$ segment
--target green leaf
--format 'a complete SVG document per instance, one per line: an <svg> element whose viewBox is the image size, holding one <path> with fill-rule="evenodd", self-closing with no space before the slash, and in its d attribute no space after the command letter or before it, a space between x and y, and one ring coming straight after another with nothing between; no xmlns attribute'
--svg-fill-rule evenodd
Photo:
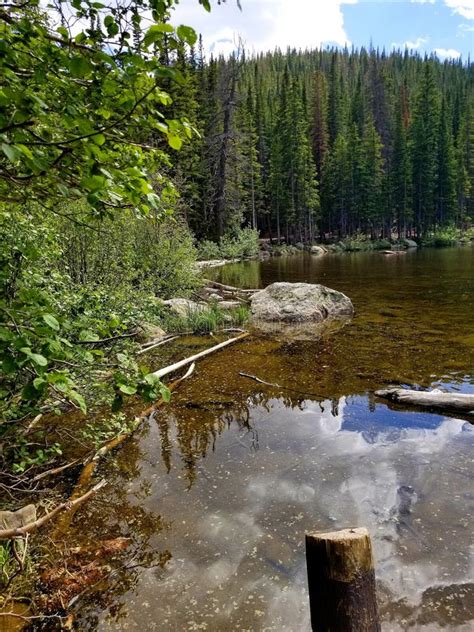
<svg viewBox="0 0 474 632"><path fill-rule="evenodd" d="M191 46L195 44L197 40L197 36L196 32L193 28L183 25L177 26L177 34L179 38L187 43Z"/></svg>
<svg viewBox="0 0 474 632"><path fill-rule="evenodd" d="M182 146L183 142L182 141L178 136L172 135L168 135L168 142L170 146L171 147L176 150L180 150Z"/></svg>
<svg viewBox="0 0 474 632"><path fill-rule="evenodd" d="M48 362L48 361L43 355L35 353L32 352L30 348L26 348L24 347L19 350L22 352L31 360L36 364L39 366L43 367L47 366Z"/></svg>
<svg viewBox="0 0 474 632"><path fill-rule="evenodd" d="M96 191L100 190L104 188L106 183L106 177L98 175L94 175L89 177L85 178L81 181L81 185L86 189L92 191Z"/></svg>
<svg viewBox="0 0 474 632"><path fill-rule="evenodd" d="M42 317L48 326L57 331L58 331L60 327L58 322L55 317L50 314L44 314Z"/></svg>
<svg viewBox="0 0 474 632"><path fill-rule="evenodd" d="M46 381L46 380L40 377L33 379L33 385L36 390L42 390L43 386L48 383Z"/></svg>
<svg viewBox="0 0 474 632"><path fill-rule="evenodd" d="M84 397L75 391L72 391L69 396L71 400L75 401L79 406L81 411L85 414L87 413L87 406Z"/></svg>
<svg viewBox="0 0 474 632"><path fill-rule="evenodd" d="M72 58L69 63L69 69L73 77L78 78L84 78L91 74L93 70L93 66L87 58L81 55L77 55Z"/></svg>
<svg viewBox="0 0 474 632"><path fill-rule="evenodd" d="M93 332L89 330L82 330L79 335L79 339L82 341L87 342L93 342L99 340L99 336Z"/></svg>
<svg viewBox="0 0 474 632"><path fill-rule="evenodd" d="M137 392L137 388L133 386L122 384L121 386L120 384L119 390L123 393L128 395L132 395L136 393Z"/></svg>
<svg viewBox="0 0 474 632"><path fill-rule="evenodd" d="M17 148L13 145L5 144L7 143L2 143L1 147L3 152L7 157L12 162L22 157L22 152Z"/></svg>
<svg viewBox="0 0 474 632"><path fill-rule="evenodd" d="M169 24L163 23L151 26L148 30L144 38L144 45L148 46L161 38L163 34L168 33L174 33L174 28Z"/></svg>
<svg viewBox="0 0 474 632"><path fill-rule="evenodd" d="M106 138L103 133L99 133L99 134L92 136L92 139L95 144L99 146L101 146L106 142Z"/></svg>
<svg viewBox="0 0 474 632"><path fill-rule="evenodd" d="M171 397L171 393L170 389L163 384L161 384L160 387L160 393L164 401L167 403L170 401Z"/></svg>

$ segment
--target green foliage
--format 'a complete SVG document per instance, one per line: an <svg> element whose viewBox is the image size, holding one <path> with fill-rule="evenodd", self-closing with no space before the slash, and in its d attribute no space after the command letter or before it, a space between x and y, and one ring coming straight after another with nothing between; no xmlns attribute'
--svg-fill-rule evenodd
<svg viewBox="0 0 474 632"><path fill-rule="evenodd" d="M443 228L440 228L432 232L427 233L424 237L421 242L423 246L438 247L446 247L453 246L461 240L462 234L460 230L456 227L451 225Z"/></svg>
<svg viewBox="0 0 474 632"><path fill-rule="evenodd" d="M136 424L135 420L127 417L123 412L118 412L108 417L101 419L88 422L81 431L81 438L87 443L97 448L113 438L122 434L130 432Z"/></svg>
<svg viewBox="0 0 474 632"><path fill-rule="evenodd" d="M12 473L19 474L24 472L28 469L34 466L40 466L48 462L57 456L62 454L61 446L57 443L47 446L38 448L36 443L32 444L30 439L20 435L16 438L14 446L9 448L12 453L6 457L6 462L11 464Z"/></svg>
<svg viewBox="0 0 474 632"><path fill-rule="evenodd" d="M12 554L12 546L14 546L14 540L7 540L0 543L0 586L2 587L7 586L12 575L17 569L17 563L14 558Z"/></svg>
<svg viewBox="0 0 474 632"><path fill-rule="evenodd" d="M365 251L391 249L392 243L386 239L371 239L366 234L358 233L341 241L337 245L339 249L348 252Z"/></svg>
<svg viewBox="0 0 474 632"><path fill-rule="evenodd" d="M207 240L202 241L198 245L198 249L197 256L198 260L227 259L237 259L253 257L257 255L259 251L259 246L258 239L259 235L257 230L249 228L236 229L232 234L228 234L223 236L219 243Z"/></svg>
<svg viewBox="0 0 474 632"><path fill-rule="evenodd" d="M180 81L179 72L162 62L161 56L149 52L182 47L195 41L196 35L190 27L182 26L175 30L167 21L175 0L160 2L144 0L137 5L121 7L84 0L80 2L61 2L56 7L62 16L75 17L80 30L73 35L67 27L55 25L51 14L44 13L38 2L7 5L0 13L1 38L0 71L2 78L0 128L0 194L3 199L24 203L37 198L50 209L62 201L86 198L89 205L102 215L110 214L117 207L129 205L143 213L160 208L160 198L153 186L153 177L164 158L163 148L146 142L152 133L166 140L172 149L179 149L184 139L191 137L191 128L188 122L168 119L164 111L172 99L163 87L163 78ZM132 38L128 26L133 21L136 37ZM148 27L150 16L155 23Z"/></svg>

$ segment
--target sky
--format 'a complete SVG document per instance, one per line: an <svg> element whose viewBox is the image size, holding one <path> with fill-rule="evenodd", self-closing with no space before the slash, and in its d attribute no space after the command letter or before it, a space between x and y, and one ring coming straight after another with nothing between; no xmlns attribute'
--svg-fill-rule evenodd
<svg viewBox="0 0 474 632"><path fill-rule="evenodd" d="M388 49L396 48L416 50L422 54L435 52L440 59L461 57L465 62L470 54L474 59L474 0L241 0L242 12L238 8L235 0L229 0L218 7L216 0L209 15L196 0L181 0L172 21L176 25L182 23L193 26L202 35L208 52L227 54L236 48L236 43L240 37L248 51L257 52L271 50L277 47L313 48L335 45L373 46Z"/></svg>

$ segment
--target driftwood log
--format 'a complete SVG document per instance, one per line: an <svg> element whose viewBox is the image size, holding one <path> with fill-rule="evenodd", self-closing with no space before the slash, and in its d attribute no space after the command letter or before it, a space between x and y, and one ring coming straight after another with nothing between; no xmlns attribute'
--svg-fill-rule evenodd
<svg viewBox="0 0 474 632"><path fill-rule="evenodd" d="M237 287L224 284L215 281L209 280L204 280L207 286L214 289L231 292L236 293L245 293L250 294L259 291L258 289L247 289L237 288Z"/></svg>
<svg viewBox="0 0 474 632"><path fill-rule="evenodd" d="M355 528L332 532L306 534L306 554L312 630L316 632L378 632L380 628L378 617L376 598L374 564L370 536L365 528Z"/></svg>
<svg viewBox="0 0 474 632"><path fill-rule="evenodd" d="M176 363L155 371L153 375L159 378L161 378L182 368L225 347L235 343L249 336L249 333L244 333L236 337L228 340L227 340L212 347L180 361Z"/></svg>
<svg viewBox="0 0 474 632"><path fill-rule="evenodd" d="M400 389L384 389L375 391L375 396L386 399L398 404L405 404L427 408L435 408L439 410L452 411L458 412L467 415L474 415L474 394L455 393L431 392Z"/></svg>

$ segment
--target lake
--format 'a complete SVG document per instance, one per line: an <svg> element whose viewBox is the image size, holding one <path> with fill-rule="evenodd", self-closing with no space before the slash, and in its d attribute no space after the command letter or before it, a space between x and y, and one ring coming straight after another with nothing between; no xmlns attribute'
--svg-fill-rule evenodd
<svg viewBox="0 0 474 632"><path fill-rule="evenodd" d="M232 264L212 272L214 279L242 287L263 287L275 281L318 282L348 294L357 313L348 325L316 340L294 341L255 335L199 363L193 377L179 387L169 405L162 407L102 470L111 485L83 509L72 536L85 539L126 536L132 539L125 565L115 570L106 588L82 604L77 614L79 629L113 630L303 632L310 630L304 549L304 532L365 525L371 533L375 552L378 596L383 630L472 631L474 616L472 515L474 507L473 464L474 427L464 419L390 407L373 397L373 391L391 384L474 392L474 247L466 248L413 250L395 257L372 253L314 256L306 255ZM213 344L206 338L179 341L173 351L177 358L189 355L189 344L200 348ZM239 375L241 371L279 386L268 386Z"/></svg>

